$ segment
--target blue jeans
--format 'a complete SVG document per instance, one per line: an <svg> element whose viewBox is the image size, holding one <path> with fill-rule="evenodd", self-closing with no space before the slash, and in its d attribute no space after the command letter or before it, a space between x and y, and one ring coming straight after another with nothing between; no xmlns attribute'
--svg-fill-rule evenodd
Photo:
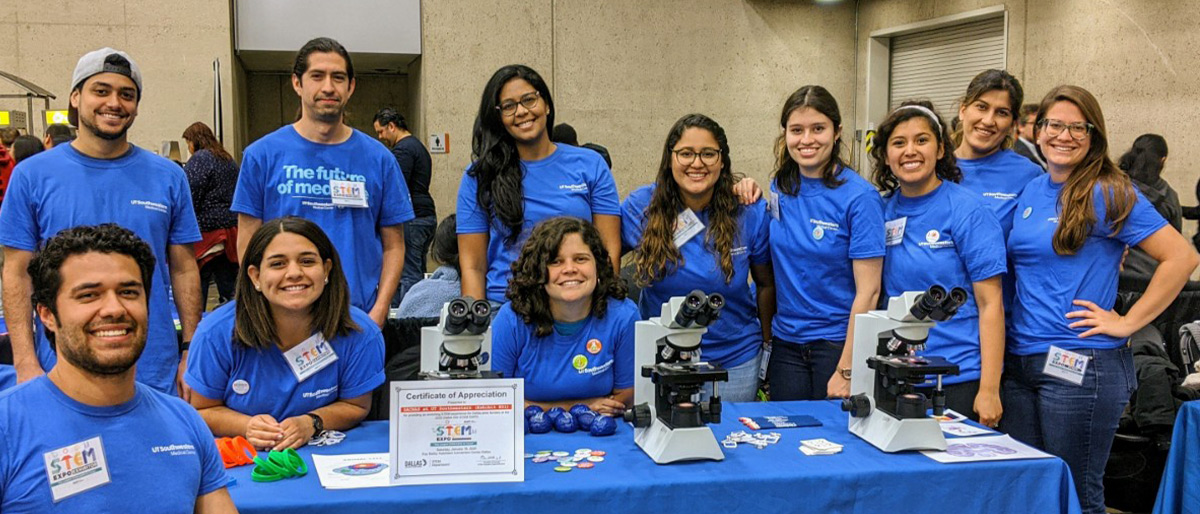
<svg viewBox="0 0 1200 514"><path fill-rule="evenodd" d="M1062 458L1070 468L1084 514L1101 514L1105 512L1104 501L1103 475L1120 417L1137 385L1131 351L1127 346L1112 350L1076 350L1090 359L1081 386L1041 373L1048 354L1022 356L1006 354L1001 388L1004 412L1000 428L1019 440Z"/></svg>
<svg viewBox="0 0 1200 514"><path fill-rule="evenodd" d="M761 353L756 353L754 357L746 362L726 369L729 380L718 384L718 389L722 402L750 402L756 400L758 385L758 375ZM701 394L701 401L705 401L712 395L712 382L705 384Z"/></svg>
<svg viewBox="0 0 1200 514"><path fill-rule="evenodd" d="M426 256L429 250L437 223L437 216L426 216L415 218L404 224L405 254L401 280L392 301L392 307L398 307L404 295L414 284L423 279L426 269Z"/></svg>
<svg viewBox="0 0 1200 514"><path fill-rule="evenodd" d="M827 340L817 340L802 344L783 341L774 337L767 373L771 400L778 401L809 400L820 400L826 398L828 383L835 371L843 350L843 344Z"/></svg>

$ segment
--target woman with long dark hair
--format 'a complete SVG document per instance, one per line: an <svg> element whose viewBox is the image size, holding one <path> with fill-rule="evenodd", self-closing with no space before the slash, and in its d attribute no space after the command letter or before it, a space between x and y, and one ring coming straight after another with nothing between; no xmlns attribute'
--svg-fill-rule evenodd
<svg viewBox="0 0 1200 514"><path fill-rule="evenodd" d="M727 304L703 338L701 346L702 359L722 365L729 372L729 382L720 389L726 401L753 401L757 392L760 349L763 341L768 339L775 298L767 236L767 217L764 200L742 206L732 188L738 176L733 172L728 141L722 126L703 114L689 114L678 120L671 128L665 142L655 183L632 191L622 205L622 240L625 248L635 251L635 280L641 288L639 307L643 320L661 314L662 304L674 296L682 296L697 288L707 293L721 293ZM752 292L748 281L752 276L757 292Z"/></svg>
<svg viewBox="0 0 1200 514"><path fill-rule="evenodd" d="M537 72L524 65L509 65L496 70L484 89L474 127L472 145L473 162L463 176L458 193L457 216L463 295L503 302L511 265L525 236L536 223L547 218L564 215L576 217L594 224L613 259L607 264L616 270L620 246L619 200L612 174L600 155L591 150L552 143L549 136L554 120L554 103L547 85Z"/></svg>
<svg viewBox="0 0 1200 514"><path fill-rule="evenodd" d="M568 408L577 403L584 403L599 414L618 415L632 402L634 377L634 325L639 318L636 307L627 297L624 284L611 267L609 257L598 230L589 223L574 217L555 217L538 224L525 242L515 263L507 294L509 302L501 307L492 324L492 370L505 376L524 378L526 405Z"/></svg>
<svg viewBox="0 0 1200 514"><path fill-rule="evenodd" d="M1160 314L1178 294L1200 259L1185 239L1161 217L1108 157L1108 133L1099 104L1092 94L1079 86L1065 85L1054 88L1042 100L1036 122L1036 139L1048 165L1048 173L1030 183L1019 196L1007 244L1017 283L1001 389L1006 412L1001 427L1012 436L1062 458L1069 465L1085 514L1104 513L1103 474L1118 421L1136 385L1128 337ZM1123 316L1112 310L1116 299L1118 268L1125 246L1138 246L1160 263L1142 297Z"/></svg>
<svg viewBox="0 0 1200 514"><path fill-rule="evenodd" d="M194 207L202 235L202 241L195 245L194 249L200 271L202 298L208 298L208 286L215 281L218 292L218 303L223 303L233 298L235 281L238 270L237 263L237 215L230 210L239 172L236 162L217 139L210 128L202 122L195 122L186 129L182 136L188 145L191 156L183 168L188 179Z"/></svg>

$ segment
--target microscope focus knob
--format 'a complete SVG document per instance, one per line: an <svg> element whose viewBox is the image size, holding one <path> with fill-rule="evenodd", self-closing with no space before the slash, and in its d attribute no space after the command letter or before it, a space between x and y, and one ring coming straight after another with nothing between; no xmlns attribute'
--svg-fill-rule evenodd
<svg viewBox="0 0 1200 514"><path fill-rule="evenodd" d="M871 410L871 406L869 398L865 395L859 394L843 399L841 407L843 411L849 412L852 417L864 417L870 414Z"/></svg>
<svg viewBox="0 0 1200 514"><path fill-rule="evenodd" d="M633 406L633 408L626 410L623 416L624 420L632 424L638 428L645 428L650 426L652 421L652 417L650 408L648 404L644 403Z"/></svg>

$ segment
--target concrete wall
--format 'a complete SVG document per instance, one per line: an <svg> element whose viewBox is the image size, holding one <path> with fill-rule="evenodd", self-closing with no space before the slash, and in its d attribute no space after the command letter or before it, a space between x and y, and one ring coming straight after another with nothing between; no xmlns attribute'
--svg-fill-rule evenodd
<svg viewBox="0 0 1200 514"><path fill-rule="evenodd" d="M79 56L107 45L128 52L142 69L145 90L135 125L129 133L130 141L144 148L157 151L165 138L180 141L183 130L195 120L212 124L213 85L212 60L221 59L226 145L232 149L239 146L235 128L239 118L233 86L230 0L194 0L187 2L164 2L160 0L56 0L32 4L5 0L0 3L0 68L46 88L59 97L51 103L50 109L66 109L69 104L71 74ZM5 108L24 108L24 101L2 103ZM13 92L5 82L0 88L5 93Z"/></svg>

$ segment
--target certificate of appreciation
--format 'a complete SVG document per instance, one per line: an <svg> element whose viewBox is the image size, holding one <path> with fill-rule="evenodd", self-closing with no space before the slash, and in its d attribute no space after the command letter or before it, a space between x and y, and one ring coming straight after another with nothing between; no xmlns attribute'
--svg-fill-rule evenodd
<svg viewBox="0 0 1200 514"><path fill-rule="evenodd" d="M390 480L393 485L499 482L519 482L524 480L523 379L462 379L456 380L401 381L391 383L391 406L389 422L389 438Z"/></svg>

